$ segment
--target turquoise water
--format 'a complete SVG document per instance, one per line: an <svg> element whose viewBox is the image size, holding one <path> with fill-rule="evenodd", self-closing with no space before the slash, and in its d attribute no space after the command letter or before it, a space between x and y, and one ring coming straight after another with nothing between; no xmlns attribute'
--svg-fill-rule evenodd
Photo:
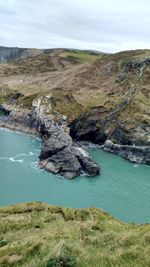
<svg viewBox="0 0 150 267"><path fill-rule="evenodd" d="M94 148L90 150L90 154L101 165L101 175L95 178L85 177L80 177L71 181L54 175L38 168L37 163L40 150L40 140L30 136L18 133L15 133L5 129L0 129L0 205L14 204L19 202L36 201L40 201L47 202L51 204L60 205L67 207L99 207L116 217L124 221L140 223L150 223L150 167L145 165L140 165L132 164L115 155L109 154L103 151Z"/></svg>

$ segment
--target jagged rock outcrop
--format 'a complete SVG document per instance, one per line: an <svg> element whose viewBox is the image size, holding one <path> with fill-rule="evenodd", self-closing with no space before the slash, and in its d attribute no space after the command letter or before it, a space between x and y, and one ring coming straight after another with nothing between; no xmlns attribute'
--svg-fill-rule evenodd
<svg viewBox="0 0 150 267"><path fill-rule="evenodd" d="M87 175L94 176L99 174L100 170L99 166L89 157L88 153L76 144L74 144L71 137L66 133L65 133L64 129L59 126L54 125L50 127L49 132L49 139L45 142L44 143L41 150L40 159L40 164L39 164L41 168L44 168L49 171L63 176L69 179L71 179L81 174L81 172L85 171Z"/></svg>
<svg viewBox="0 0 150 267"><path fill-rule="evenodd" d="M49 127L54 123L53 120L54 116L50 113L51 109L51 105L49 101L48 100L50 96L49 95L45 97L36 97L32 102L31 109L17 106L16 103L11 105L12 104L5 104L5 103L0 107L5 110L9 111L9 115L6 121L5 122L0 122L0 125L8 128L13 129L19 130L26 133L36 134L40 134L42 136L47 133Z"/></svg>
<svg viewBox="0 0 150 267"><path fill-rule="evenodd" d="M136 61L132 61L132 60L127 61L127 60L122 62L122 70L123 68L124 72L128 72L132 70L136 70L137 74L139 74L141 76L142 73L140 72L143 71L146 66L150 65L150 57L145 57L142 59L140 59Z"/></svg>

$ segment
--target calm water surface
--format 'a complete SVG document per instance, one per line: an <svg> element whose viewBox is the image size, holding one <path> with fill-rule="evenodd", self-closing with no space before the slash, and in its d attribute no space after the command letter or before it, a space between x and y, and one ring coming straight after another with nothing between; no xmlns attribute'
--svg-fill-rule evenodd
<svg viewBox="0 0 150 267"><path fill-rule="evenodd" d="M4 205L13 204L21 202L34 201L41 201L56 205L79 208L86 207L98 207L110 213L114 216L124 221L140 223L150 223L150 167L145 165L132 164L115 155L109 154L103 151L96 149L90 149L90 153L95 160L101 165L101 175L97 177L93 178L83 176L73 180L68 180L54 175L38 168L37 164L41 145L39 140L33 137L19 133L15 133L5 129L0 129L0 206Z"/></svg>

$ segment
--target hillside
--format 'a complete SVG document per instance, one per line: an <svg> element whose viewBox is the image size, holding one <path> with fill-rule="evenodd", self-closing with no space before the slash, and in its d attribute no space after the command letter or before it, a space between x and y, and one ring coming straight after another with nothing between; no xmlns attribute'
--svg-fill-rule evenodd
<svg viewBox="0 0 150 267"><path fill-rule="evenodd" d="M70 57L75 55L73 54L79 54L79 57L86 57L86 55L90 57L91 56L97 56L103 54L101 53L96 51L84 50L85 51L74 49L66 49L62 48L54 49L44 49L26 48L10 47L6 47L0 46L0 63L7 63L19 60L23 60L29 58L33 58L40 55L47 54L54 56L61 54L65 57Z"/></svg>
<svg viewBox="0 0 150 267"><path fill-rule="evenodd" d="M94 140L96 135L108 137L115 142L127 144L148 145L150 142L150 89L149 85L150 69L150 50L143 50L127 51L109 55L90 54L84 51L76 52L58 50L49 54L45 53L34 57L16 61L11 63L0 65L0 73L1 95L18 92L21 96L22 107L25 102L30 109L32 100L35 96L44 96L51 94L51 102L53 110L64 114L72 121L80 116L79 121L83 120L79 130L78 121L73 122L72 131L72 135L80 139L85 139L90 140L92 135ZM98 143L103 143L103 137L97 140ZM125 138L117 137L118 131ZM91 122L92 128L86 126ZM104 123L106 116L108 122ZM20 105L20 100L15 103Z"/></svg>
<svg viewBox="0 0 150 267"><path fill-rule="evenodd" d="M0 267L8 267L12 266L17 267L92 267L90 266L99 267L101 266L106 267L144 267L150 265L150 225L138 225L123 223L119 222L104 212L94 208L88 209L70 209L50 206L46 204L38 203L27 203L0 209Z"/></svg>

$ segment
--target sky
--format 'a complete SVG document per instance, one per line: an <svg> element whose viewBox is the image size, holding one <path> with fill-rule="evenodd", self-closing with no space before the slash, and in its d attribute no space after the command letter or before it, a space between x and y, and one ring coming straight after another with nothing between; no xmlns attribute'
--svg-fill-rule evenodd
<svg viewBox="0 0 150 267"><path fill-rule="evenodd" d="M150 0L0 0L0 45L3 46L16 47L55 48L72 48L98 50L104 52L116 52L124 50L139 49L150 48Z"/></svg>

